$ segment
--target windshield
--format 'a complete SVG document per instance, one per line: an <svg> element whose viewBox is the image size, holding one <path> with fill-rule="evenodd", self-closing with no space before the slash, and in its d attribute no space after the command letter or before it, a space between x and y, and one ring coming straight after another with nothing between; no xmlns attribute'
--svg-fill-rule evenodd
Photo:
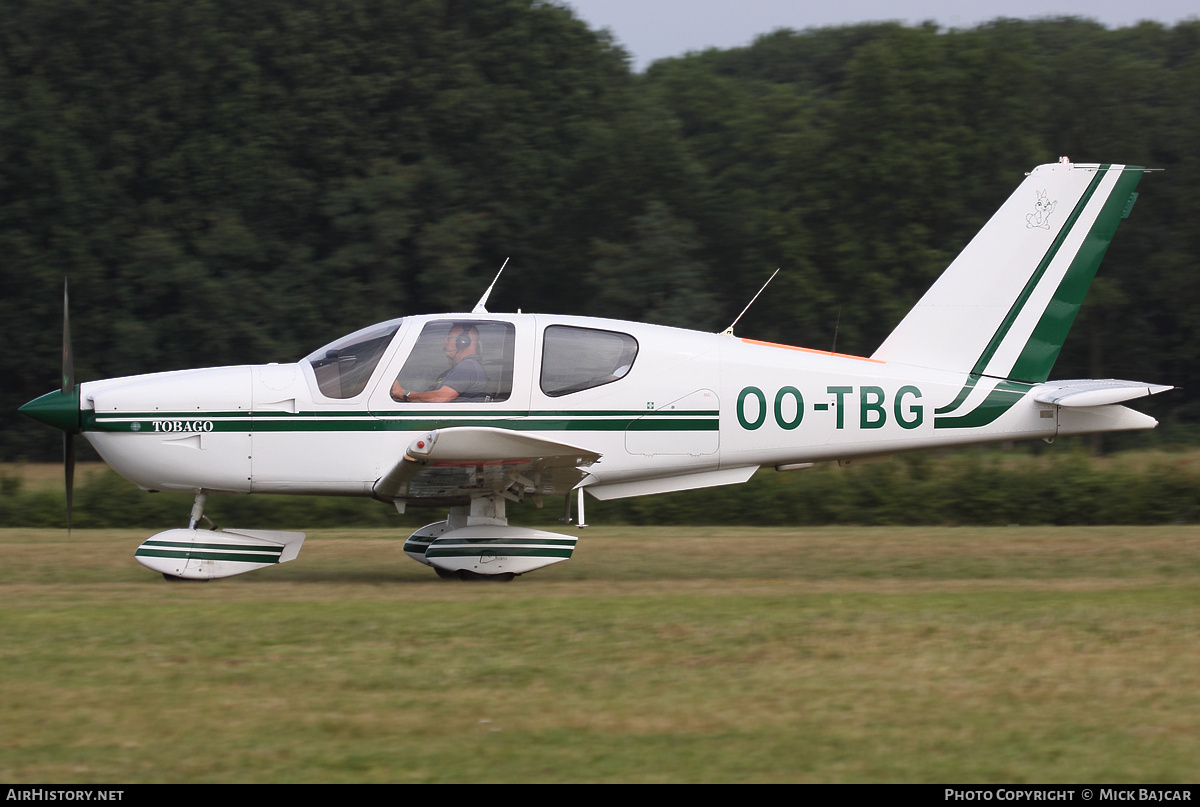
<svg viewBox="0 0 1200 807"><path fill-rule="evenodd" d="M363 391L385 350L401 326L403 319L396 319L359 330L317 350L305 358L313 367L321 394L331 398L342 399L354 397Z"/></svg>

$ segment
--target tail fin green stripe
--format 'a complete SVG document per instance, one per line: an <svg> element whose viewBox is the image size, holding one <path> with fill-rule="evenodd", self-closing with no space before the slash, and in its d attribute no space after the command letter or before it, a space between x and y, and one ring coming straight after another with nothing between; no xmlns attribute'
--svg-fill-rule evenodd
<svg viewBox="0 0 1200 807"><path fill-rule="evenodd" d="M1085 192L1070 214L1053 242L1040 262L1006 316L972 369L973 374L983 374L988 364L1006 337L1029 298L1040 283L1046 271L1093 195L1109 165L1102 165L1090 182Z"/></svg>
<svg viewBox="0 0 1200 807"><path fill-rule="evenodd" d="M1043 382L1047 380L1098 268L1106 252L1117 227L1129 205L1129 201L1142 175L1141 167L1129 166L1124 169L1077 253L1009 375L1010 378L1030 382ZM1089 187L1089 192L1079 205L1085 204L1092 191Z"/></svg>

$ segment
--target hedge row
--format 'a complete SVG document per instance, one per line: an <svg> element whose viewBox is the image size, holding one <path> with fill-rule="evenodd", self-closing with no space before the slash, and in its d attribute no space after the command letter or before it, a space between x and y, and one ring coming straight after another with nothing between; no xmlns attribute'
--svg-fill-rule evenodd
<svg viewBox="0 0 1200 807"><path fill-rule="evenodd" d="M748 484L608 502L587 500L587 517L592 524L878 525L1135 524L1189 523L1200 519L1200 461L1194 453L1130 453L1095 459L1080 451L1035 454L1009 453L992 450L939 455L914 455L849 469L827 464L799 472L760 471ZM213 495L206 511L220 525L252 527L413 527L443 518L443 509L412 508L402 517L387 505L368 500L325 497ZM185 494L147 494L107 470L83 477L75 487L73 524L80 528L148 527L161 528L186 524L192 498ZM0 527L57 527L65 525L65 503L62 491L29 488L18 475L0 476ZM563 511L562 499L553 499L541 511L528 504L509 506L512 523L553 524Z"/></svg>

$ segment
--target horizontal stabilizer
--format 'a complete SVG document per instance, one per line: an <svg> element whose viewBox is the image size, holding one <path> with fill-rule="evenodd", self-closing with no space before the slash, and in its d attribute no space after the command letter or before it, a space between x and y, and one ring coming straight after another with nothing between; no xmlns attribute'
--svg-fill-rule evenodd
<svg viewBox="0 0 1200 807"><path fill-rule="evenodd" d="M1119 404L1079 407L1063 407L1058 410L1058 436L1152 429L1157 426L1157 419Z"/></svg>
<svg viewBox="0 0 1200 807"><path fill-rule="evenodd" d="M1156 394L1173 389L1173 386L1112 379L1081 379L1077 380L1053 381L1034 388L1034 401L1068 407L1086 407L1110 405Z"/></svg>

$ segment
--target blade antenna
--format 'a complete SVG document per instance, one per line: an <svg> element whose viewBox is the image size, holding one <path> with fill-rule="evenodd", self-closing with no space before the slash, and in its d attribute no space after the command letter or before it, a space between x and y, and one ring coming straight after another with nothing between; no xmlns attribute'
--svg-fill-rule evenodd
<svg viewBox="0 0 1200 807"><path fill-rule="evenodd" d="M507 256L504 262L494 279L478 302L472 310L472 314L488 313L485 307L485 305L495 284L509 261Z"/></svg>
<svg viewBox="0 0 1200 807"><path fill-rule="evenodd" d="M773 274L768 279L726 330L722 332L722 335L733 337L733 330L737 323L750 307L757 299L781 269L777 268Z"/></svg>

